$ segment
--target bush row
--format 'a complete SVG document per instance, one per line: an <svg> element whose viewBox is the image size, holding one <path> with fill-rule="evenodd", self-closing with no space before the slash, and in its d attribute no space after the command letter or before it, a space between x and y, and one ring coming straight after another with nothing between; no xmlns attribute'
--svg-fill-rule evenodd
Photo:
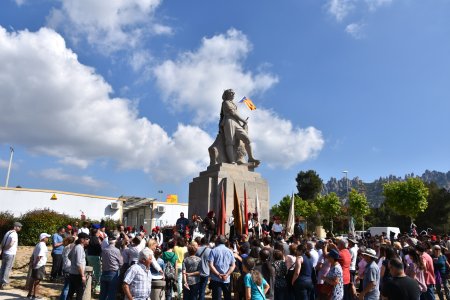
<svg viewBox="0 0 450 300"><path fill-rule="evenodd" d="M46 232L46 233L51 234L55 233L60 226L65 226L69 224L74 224L77 220L80 225L84 222L77 218L74 218L64 214L59 213L49 209L40 209L29 211L16 219L10 212L0 212L0 238L2 239L5 233L13 227L14 222L19 221L23 226L21 231L19 234L19 245L30 246L34 246L38 241L40 233ZM118 223L118 222L106 218L104 221L107 228L113 229ZM87 221L94 223L100 223L100 220L92 220L88 219Z"/></svg>

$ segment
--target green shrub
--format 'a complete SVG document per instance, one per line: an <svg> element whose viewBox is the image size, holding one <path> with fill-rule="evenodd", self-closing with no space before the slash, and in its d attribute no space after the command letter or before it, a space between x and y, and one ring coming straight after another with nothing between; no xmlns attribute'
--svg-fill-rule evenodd
<svg viewBox="0 0 450 300"><path fill-rule="evenodd" d="M5 212L0 212L0 241L6 233L6 232L12 228L15 221L14 215L7 211Z"/></svg>
<svg viewBox="0 0 450 300"><path fill-rule="evenodd" d="M65 226L72 223L73 220L74 219L64 214L58 213L52 210L48 209L40 209L36 210L30 211L20 217L19 220L23 226L21 231L19 234L19 245L32 246L39 242L39 235L44 232L50 234L55 233L60 226Z"/></svg>

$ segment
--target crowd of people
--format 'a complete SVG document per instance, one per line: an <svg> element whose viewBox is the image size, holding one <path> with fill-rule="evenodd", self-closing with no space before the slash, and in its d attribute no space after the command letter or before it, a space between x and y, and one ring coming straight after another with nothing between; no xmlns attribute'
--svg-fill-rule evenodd
<svg viewBox="0 0 450 300"><path fill-rule="evenodd" d="M450 267L447 256L450 240L448 236L410 235L389 236L335 237L330 233L325 240L303 232L300 222L296 221L293 235L288 238L279 218L274 218L270 223L264 220L261 225L253 214L244 234L235 232L233 219L228 220L230 235L216 235L214 211L203 219L195 215L190 221L181 214L172 236L164 238L160 228L156 227L149 234L142 227L138 229L120 225L112 230L107 230L104 224L90 224L85 222L80 229L77 224L61 227L52 235L41 233L33 253L32 268L32 283L29 287L29 298L39 299L39 283L44 279L47 260L47 242L51 239L52 267L49 280L65 279L60 299L82 299L87 279L86 266L92 266L94 290L98 291L101 299L149 299L154 281L164 280L165 299L203 300L210 291L212 299L238 300L293 299L297 300L330 299L336 300L347 299L435 299L436 293L440 300L450 299L447 277ZM17 245L21 224L17 222L11 231L7 232L2 241L2 265L0 274L2 288L7 284Z"/></svg>

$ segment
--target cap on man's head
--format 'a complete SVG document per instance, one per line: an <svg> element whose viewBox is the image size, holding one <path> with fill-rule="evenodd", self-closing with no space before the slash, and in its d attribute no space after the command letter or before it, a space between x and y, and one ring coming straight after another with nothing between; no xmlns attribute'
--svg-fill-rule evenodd
<svg viewBox="0 0 450 300"><path fill-rule="evenodd" d="M15 222L14 225L14 227L23 227L23 225L19 222Z"/></svg>
<svg viewBox="0 0 450 300"><path fill-rule="evenodd" d="M46 233L41 233L39 237L40 242L41 241L45 238L48 238L52 236Z"/></svg>
<svg viewBox="0 0 450 300"><path fill-rule="evenodd" d="M82 232L78 234L78 239L90 239L88 234L87 234L83 232Z"/></svg>

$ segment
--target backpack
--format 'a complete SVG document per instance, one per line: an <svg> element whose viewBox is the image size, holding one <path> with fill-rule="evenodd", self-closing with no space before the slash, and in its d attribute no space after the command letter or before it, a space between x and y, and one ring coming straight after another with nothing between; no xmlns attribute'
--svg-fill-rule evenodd
<svg viewBox="0 0 450 300"><path fill-rule="evenodd" d="M164 269L164 273L165 279L169 281L171 280L175 280L176 278L176 273L175 269L170 260L172 259L168 260L166 264ZM173 258L175 254L173 254L172 258Z"/></svg>

